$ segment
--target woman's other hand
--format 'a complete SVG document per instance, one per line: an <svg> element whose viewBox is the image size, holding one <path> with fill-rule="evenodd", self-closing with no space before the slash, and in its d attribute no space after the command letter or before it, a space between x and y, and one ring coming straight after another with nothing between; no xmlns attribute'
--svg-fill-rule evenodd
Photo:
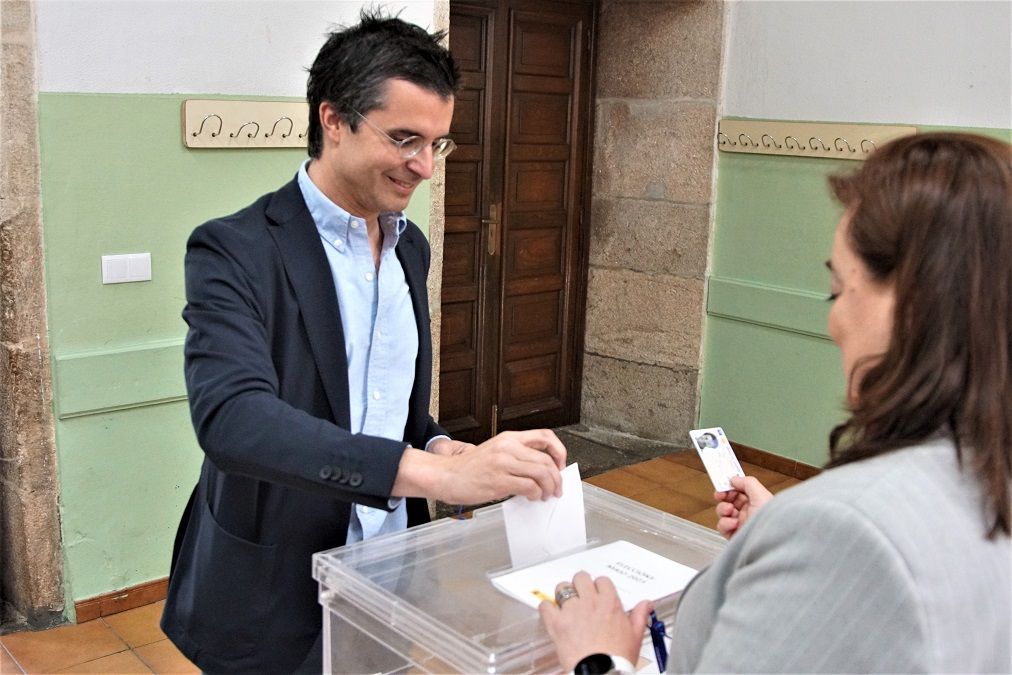
<svg viewBox="0 0 1012 675"><path fill-rule="evenodd" d="M731 479L732 490L725 492L715 492L714 497L717 502L716 511L718 517L717 530L725 539L730 539L759 509L773 498L773 494L762 485L758 479L750 476L744 477L736 476Z"/></svg>
<svg viewBox="0 0 1012 675"><path fill-rule="evenodd" d="M587 572L579 572L574 577L572 583L578 595L567 599L560 608L550 601L542 602L539 609L542 619L556 647L559 661L564 671L571 672L579 661L590 654L601 653L623 657L636 664L652 605L647 601L641 601L627 616L613 584L607 577L599 577L594 581Z"/></svg>

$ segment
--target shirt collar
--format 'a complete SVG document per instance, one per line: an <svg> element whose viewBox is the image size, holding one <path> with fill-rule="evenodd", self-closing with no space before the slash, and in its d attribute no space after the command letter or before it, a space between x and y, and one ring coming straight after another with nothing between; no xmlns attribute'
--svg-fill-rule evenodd
<svg viewBox="0 0 1012 675"><path fill-rule="evenodd" d="M297 178L299 186L309 211L321 236L328 240L347 239L350 224L354 221L365 224L363 219L352 215L328 198L313 182L308 175L307 168L312 159L307 159L300 167ZM407 219L403 212L389 212L379 214L379 223L384 235L384 248L396 246L399 237L407 227Z"/></svg>

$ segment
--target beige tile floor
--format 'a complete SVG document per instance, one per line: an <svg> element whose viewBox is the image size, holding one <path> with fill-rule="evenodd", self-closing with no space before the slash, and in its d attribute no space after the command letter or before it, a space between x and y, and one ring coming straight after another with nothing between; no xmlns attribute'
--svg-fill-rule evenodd
<svg viewBox="0 0 1012 675"><path fill-rule="evenodd" d="M27 631L0 636L0 674L78 673L198 673L198 669L175 648L157 626L164 602L159 602L80 624L63 626L40 632ZM677 452L629 466L616 469L588 478L587 482L705 526L716 527L716 516L713 509L713 489L695 452ZM742 461L745 472L758 478L774 493L798 483L799 479Z"/></svg>

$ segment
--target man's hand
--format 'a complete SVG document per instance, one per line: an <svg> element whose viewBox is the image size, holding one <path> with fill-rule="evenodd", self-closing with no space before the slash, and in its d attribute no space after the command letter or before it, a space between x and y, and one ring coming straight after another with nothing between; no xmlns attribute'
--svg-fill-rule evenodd
<svg viewBox="0 0 1012 675"><path fill-rule="evenodd" d="M522 494L530 499L543 499L561 495L561 477L558 471L565 466L566 448L551 430L505 431L474 448L448 455L442 451L450 447L427 453L409 448L403 454L391 496L422 496L453 504L477 504Z"/></svg>
<svg viewBox="0 0 1012 675"><path fill-rule="evenodd" d="M426 450L434 454L449 456L460 454L470 451L476 448L474 444L447 438L438 438L430 443Z"/></svg>
<svg viewBox="0 0 1012 675"><path fill-rule="evenodd" d="M726 492L715 492L714 497L717 502L716 511L718 518L717 529L722 536L729 539L765 504L775 496L761 484L759 480L751 476L744 477L736 476L729 481L734 489Z"/></svg>
<svg viewBox="0 0 1012 675"><path fill-rule="evenodd" d="M651 608L649 601L642 601L626 616L613 583L606 577L600 577L593 581L587 572L578 572L572 580L578 595L565 601L561 608L548 601L540 603L539 612L549 634L555 645L560 663L564 671L571 672L578 661L591 654L602 653L624 657L632 663L636 663Z"/></svg>

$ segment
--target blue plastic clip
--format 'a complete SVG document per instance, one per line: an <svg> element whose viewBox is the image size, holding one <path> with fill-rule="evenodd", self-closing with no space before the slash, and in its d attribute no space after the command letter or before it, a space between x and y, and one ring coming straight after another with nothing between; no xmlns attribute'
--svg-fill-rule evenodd
<svg viewBox="0 0 1012 675"><path fill-rule="evenodd" d="M666 669L668 655L664 640L666 634L664 622L660 621L653 610L650 615L651 624L649 628L653 645L656 660L659 672L664 673Z"/></svg>

